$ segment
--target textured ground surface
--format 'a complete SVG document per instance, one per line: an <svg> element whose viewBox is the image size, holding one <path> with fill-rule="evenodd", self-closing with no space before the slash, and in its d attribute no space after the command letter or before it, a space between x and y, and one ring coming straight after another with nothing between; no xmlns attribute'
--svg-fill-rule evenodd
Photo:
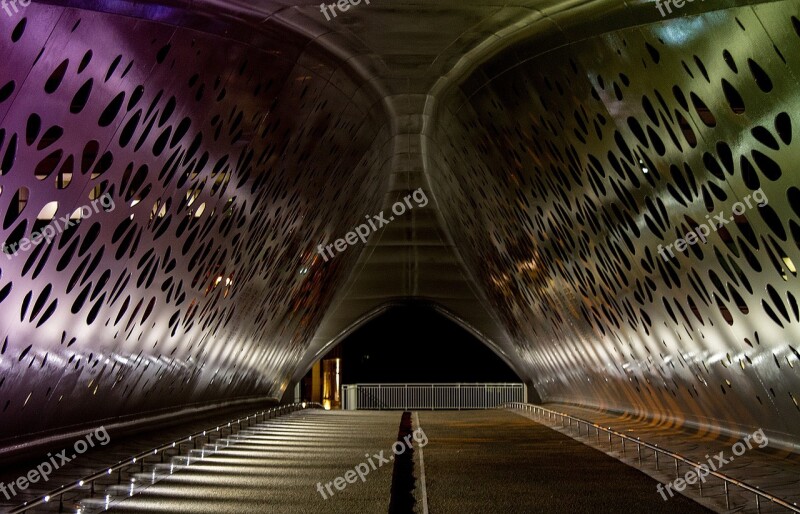
<svg viewBox="0 0 800 514"><path fill-rule="evenodd" d="M306 411L280 418L254 429L255 434L239 444L226 448L178 473L149 487L143 492L119 503L110 511L117 512L242 513L247 512L300 513L314 512L337 513L386 513L388 508L392 476L392 461L378 467L379 459L371 457L376 466L366 477L365 483L359 480L338 491L331 485L334 495L324 500L316 488L319 481L323 486L368 460L367 453L371 456L382 451L385 459L390 457L392 444L396 441L400 419L400 412L342 412Z"/></svg>
<svg viewBox="0 0 800 514"><path fill-rule="evenodd" d="M656 481L608 456L566 436L511 412L495 411L419 412L414 428L424 431L423 457L427 500L430 513L473 513L598 512L699 513L708 511L684 497L676 497L666 502L656 493ZM389 459L400 421L400 412L338 412L308 411L273 420L255 429L246 440L221 451L113 506L113 512L162 512L387 513L393 468L389 462L369 473L365 482L357 481L324 501L315 486L335 479L382 450ZM415 455L417 478L421 473L419 455Z"/></svg>
<svg viewBox="0 0 800 514"><path fill-rule="evenodd" d="M734 438L707 430L699 431L680 426L671 421L654 421L628 415L624 415L560 404L545 404L547 408L601 425L668 449L692 460L702 463L708 461L708 456L712 456L712 463L717 467L721 461L713 457L721 452L725 464L719 466L718 471L733 478L759 488L795 505L800 505L800 455L776 448L772 440L760 438L750 443L752 447L739 456L732 455L732 446L746 437ZM582 430L579 440L624 461L634 463L636 459L636 451L628 451L623 457L619 443L615 441L611 452L604 437L599 445L593 431L589 438ZM643 453L644 470L650 475L661 480L670 481L675 478L673 463L669 458L657 472L652 454ZM721 510L725 503L723 486L718 479L708 479L703 488L703 501L707 501ZM730 489L731 507L739 512L757 512L753 495L743 493L735 488ZM761 506L761 513L788 512L775 505L765 504ZM561 428L557 422L547 424L572 437L577 437L576 429ZM693 498L699 498L700 491L696 484L683 491ZM757 428L753 427L748 433L757 432Z"/></svg>
<svg viewBox="0 0 800 514"><path fill-rule="evenodd" d="M419 421L430 441L423 449L429 512L437 514L460 513L570 513L581 512L604 513L674 513L688 514L710 512L690 500L677 496L665 502L656 491L656 481L604 454L551 429L509 412L495 411L419 412Z"/></svg>

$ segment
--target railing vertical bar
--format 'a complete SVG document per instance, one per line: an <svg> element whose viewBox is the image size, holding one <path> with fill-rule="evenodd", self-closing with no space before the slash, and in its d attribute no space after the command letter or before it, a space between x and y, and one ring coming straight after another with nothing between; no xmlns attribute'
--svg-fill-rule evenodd
<svg viewBox="0 0 800 514"><path fill-rule="evenodd" d="M724 486L724 492L725 496L726 508L728 510L730 510L730 504L729 495L728 484L727 480L723 480Z"/></svg>
<svg viewBox="0 0 800 514"><path fill-rule="evenodd" d="M701 479L698 481L699 487L700 496L703 497L703 484L704 480ZM698 467L697 470L698 477L700 477L700 474L701 468Z"/></svg>

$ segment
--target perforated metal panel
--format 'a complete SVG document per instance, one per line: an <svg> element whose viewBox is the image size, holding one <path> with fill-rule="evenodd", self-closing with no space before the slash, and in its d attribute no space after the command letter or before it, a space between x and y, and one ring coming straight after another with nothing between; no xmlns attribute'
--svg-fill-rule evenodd
<svg viewBox="0 0 800 514"><path fill-rule="evenodd" d="M798 2L782 2L681 18L593 38L535 58L517 52L518 64L498 76L488 64L464 83L469 96L452 102L437 130L433 187L447 223L469 268L478 277L517 345L516 355L544 399L611 408L733 431L758 426L770 430L787 443L800 439L800 342L797 269L800 259L800 193L797 168L798 78L799 12ZM672 258L657 251L723 212L725 224ZM734 217L734 204L754 194L750 208ZM468 84L489 82L473 91Z"/></svg>
<svg viewBox="0 0 800 514"><path fill-rule="evenodd" d="M88 10L31 3L19 16L0 15L0 236L9 245L110 194L115 207L75 213L86 218L55 238L0 263L0 438L117 416L243 396L277 396L313 356L364 315L399 297L422 296L482 334L547 399L612 408L728 431L764 427L775 442L800 443L797 271L800 231L800 193L797 182L798 1L732 7L697 1L663 20L650 2L520 0L499 6L476 0L365 4L328 23L313 3L240 2L75 2ZM422 186L435 201L370 241L325 263L315 258L317 245L336 239L410 189ZM699 243L665 261L657 251L718 212L729 218L733 204L762 189L769 204L749 209Z"/></svg>
<svg viewBox="0 0 800 514"><path fill-rule="evenodd" d="M267 41L257 48L215 36L121 16L33 4L18 18L0 16L0 51L5 59L0 76L0 137L2 238L8 246L51 225L61 234L15 256L0 254L0 436L32 433L43 429L186 404L256 395L278 397L339 282L353 264L348 255L327 264L317 257L316 245L346 230L361 217L361 207L376 205L385 186L370 145L382 139L380 104L354 93L360 85L343 75L329 83L337 62L317 55L298 65L303 41L286 38L282 47ZM97 204L104 193L114 200Z"/></svg>

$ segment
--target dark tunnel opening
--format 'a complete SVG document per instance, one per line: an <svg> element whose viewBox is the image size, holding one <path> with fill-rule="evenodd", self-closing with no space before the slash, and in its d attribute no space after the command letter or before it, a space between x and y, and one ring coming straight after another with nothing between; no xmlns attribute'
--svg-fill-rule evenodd
<svg viewBox="0 0 800 514"><path fill-rule="evenodd" d="M425 302L409 301L391 307L359 326L314 363L298 383L294 391L288 391L284 400L319 402L326 408L343 408L342 387L359 384L410 385L429 387L457 384L521 384L523 381L501 356L467 329L457 323L442 311Z"/></svg>
<svg viewBox="0 0 800 514"><path fill-rule="evenodd" d="M328 396L338 388L327 383L346 384L406 384L419 383L430 384L453 383L509 383L522 381L512 368L490 348L468 331L427 304L416 301L393 307L359 327L314 364L300 384L302 400L318 400L327 405Z"/></svg>
<svg viewBox="0 0 800 514"><path fill-rule="evenodd" d="M340 343L342 359L342 380L347 383L471 382L520 382L520 378L497 354L466 330L429 307L417 303L392 308L384 314L366 323Z"/></svg>

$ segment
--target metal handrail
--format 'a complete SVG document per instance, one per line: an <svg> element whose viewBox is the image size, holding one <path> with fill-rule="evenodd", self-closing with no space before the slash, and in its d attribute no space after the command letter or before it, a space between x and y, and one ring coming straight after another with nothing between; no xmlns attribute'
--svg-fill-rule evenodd
<svg viewBox="0 0 800 514"><path fill-rule="evenodd" d="M230 428L232 424L237 424L241 431L243 421L249 426L252 418L257 424L259 415L264 420L307 408L323 408L321 404L312 402L304 402L274 407L246 417L230 421L195 433L185 437L127 458L103 470L87 476L69 485L63 485L34 500L26 502L10 511L10 514L22 513L42 504L49 503L52 498L59 497L59 513L63 506L63 494L82 487L88 484L90 488L90 494L94 495L94 482L100 478L110 475L116 471L121 475L123 469L134 465L138 462L143 470L146 457L159 454L169 449L185 443L193 443L196 450L197 438L206 437L208 433L219 432L225 428Z"/></svg>
<svg viewBox="0 0 800 514"><path fill-rule="evenodd" d="M757 512L761 513L761 497L792 512L800 513L800 508L778 497L726 475L710 469L706 464L697 462L665 449L659 447L655 444L651 444L618 432L610 428L606 428L592 422L563 413L535 405L517 402L508 402L503 405L504 408L513 408L531 411L535 414L546 412L551 420L553 416L559 416L563 425L565 419L569 419L569 427L575 420L577 432L580 436L580 423L587 425L587 437L589 433L589 427L594 427L598 436L600 431L608 433L610 449L613 449L612 436L619 437L622 441L623 456L625 453L625 441L631 441L637 445L640 468L642 464L641 451L642 446L653 451L656 458L656 468L658 471L658 454L661 453L675 460L676 477L680 478L679 471L679 462L683 462L698 471L705 469L711 475L721 479L724 484L726 507L730 511L729 483L755 495ZM702 482L698 482L701 496L702 496Z"/></svg>
<svg viewBox="0 0 800 514"><path fill-rule="evenodd" d="M341 389L342 405L344 409L401 409L408 410L412 405L417 409L471 409L492 408L504 402L515 401L527 402L527 392L524 383L372 383L342 384ZM348 401L352 394L354 401Z"/></svg>
<svg viewBox="0 0 800 514"><path fill-rule="evenodd" d="M369 398L379 406L379 410L384 410L385 406L386 408L386 403L384 402L378 397L370 392L371 391L367 389L363 389L359 392L364 392Z"/></svg>
<svg viewBox="0 0 800 514"><path fill-rule="evenodd" d="M407 382L391 383L362 383L360 382L356 384L344 384L347 385L370 386L393 387L413 386L436 387L467 386L483 387L486 386L512 386L522 388L524 388L525 384L518 382L460 382L444 383L438 382L434 383L430 382L406 383Z"/></svg>

